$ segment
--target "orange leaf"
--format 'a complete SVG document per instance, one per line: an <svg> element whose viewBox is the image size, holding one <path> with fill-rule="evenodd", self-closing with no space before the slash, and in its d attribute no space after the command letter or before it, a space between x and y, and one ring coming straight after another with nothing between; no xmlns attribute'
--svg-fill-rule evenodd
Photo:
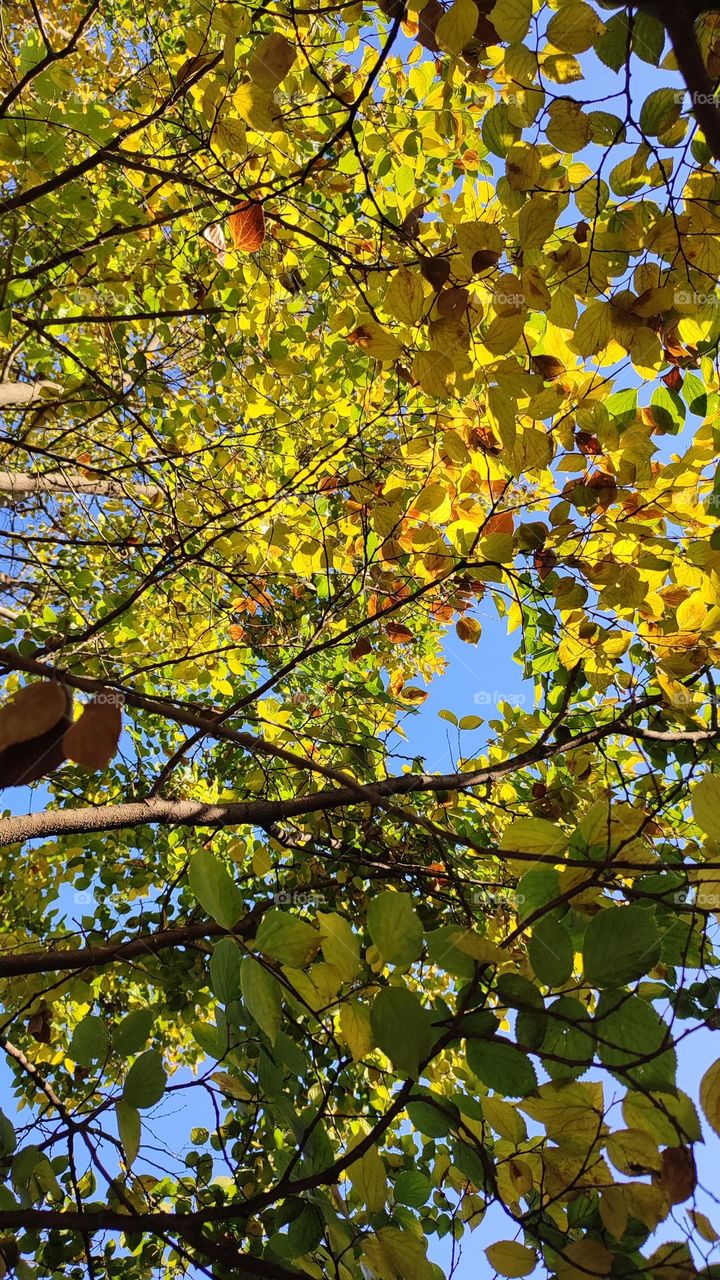
<svg viewBox="0 0 720 1280"><path fill-rule="evenodd" d="M395 643L401 644L408 643L413 639L413 634L411 630L402 624L390 622L386 625L385 631L389 639Z"/></svg>
<svg viewBox="0 0 720 1280"><path fill-rule="evenodd" d="M474 618L461 617L456 624L456 632L459 638L467 643L477 644L481 635L481 624Z"/></svg>
<svg viewBox="0 0 720 1280"><path fill-rule="evenodd" d="M113 757L117 749L121 728L120 696L109 692L100 695L91 702L85 705L79 718L68 730L64 737L64 747L68 758L83 767L94 770L104 769Z"/></svg>
<svg viewBox="0 0 720 1280"><path fill-rule="evenodd" d="M266 235L264 210L262 204L251 202L247 202L237 207L228 218L228 226L234 248L239 251L249 253L255 253L262 247Z"/></svg>

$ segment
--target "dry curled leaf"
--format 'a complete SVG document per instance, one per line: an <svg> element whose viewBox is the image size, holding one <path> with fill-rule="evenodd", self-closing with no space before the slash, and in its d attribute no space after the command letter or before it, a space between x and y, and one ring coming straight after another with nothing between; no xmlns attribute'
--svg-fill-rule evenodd
<svg viewBox="0 0 720 1280"><path fill-rule="evenodd" d="M114 694L103 694L84 706L79 719L69 728L64 737L64 746L67 757L77 764L92 770L100 770L105 768L116 752L122 725L121 711L118 700Z"/></svg>
<svg viewBox="0 0 720 1280"><path fill-rule="evenodd" d="M264 242L266 233L264 210L262 204L254 202L247 202L237 207L228 218L228 226L233 246L238 252L255 253L261 248Z"/></svg>
<svg viewBox="0 0 720 1280"><path fill-rule="evenodd" d="M216 223L207 227L203 233L203 237L217 256L219 264L222 268L225 264L225 238L224 233L220 224Z"/></svg>

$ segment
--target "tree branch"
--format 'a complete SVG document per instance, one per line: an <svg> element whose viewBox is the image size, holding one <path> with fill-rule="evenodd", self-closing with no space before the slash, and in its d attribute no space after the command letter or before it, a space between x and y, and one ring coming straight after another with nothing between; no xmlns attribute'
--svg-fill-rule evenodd
<svg viewBox="0 0 720 1280"><path fill-rule="evenodd" d="M671 43L678 68L683 78L690 97L694 116L703 133L708 147L715 159L720 162L720 112L715 95L715 86L707 70L694 28L695 14L683 0L636 0L636 7L658 18L665 28Z"/></svg>

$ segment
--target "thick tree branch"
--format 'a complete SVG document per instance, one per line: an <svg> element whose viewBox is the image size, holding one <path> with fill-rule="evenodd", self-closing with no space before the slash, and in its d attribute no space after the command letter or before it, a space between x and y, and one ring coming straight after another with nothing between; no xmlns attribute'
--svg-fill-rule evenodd
<svg viewBox="0 0 720 1280"><path fill-rule="evenodd" d="M703 133L708 147L715 159L720 162L720 110L715 97L715 86L707 70L696 35L694 25L696 13L684 0L639 0L636 7L658 18L664 26L671 43L678 68L684 80L690 98L694 116Z"/></svg>
<svg viewBox="0 0 720 1280"><path fill-rule="evenodd" d="M0 471L0 493L8 494L12 500L19 500L28 495L40 493L67 493L117 498L138 497L151 501L161 493L160 487L153 485L125 484L120 482L104 480L78 472L53 471L42 474L8 471Z"/></svg>
<svg viewBox="0 0 720 1280"><path fill-rule="evenodd" d="M252 937L267 904L261 904L246 915L230 930L207 920L183 926L142 934L123 942L92 945L72 950L55 951L47 949L18 953L0 954L0 979L15 976L26 976L32 973L47 973L104 967L110 964L140 959L203 939L216 938L230 934L242 938Z"/></svg>

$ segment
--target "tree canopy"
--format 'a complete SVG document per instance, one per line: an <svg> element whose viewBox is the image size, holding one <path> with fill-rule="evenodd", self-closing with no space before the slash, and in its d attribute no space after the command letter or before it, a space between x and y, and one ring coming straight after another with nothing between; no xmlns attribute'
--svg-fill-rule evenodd
<svg viewBox="0 0 720 1280"><path fill-rule="evenodd" d="M720 316L720 16L694 0L651 0L629 7L600 0L296 0L5 0L0 27L0 664L0 784L35 792L4 791L0 1039L8 1084L0 1117L0 1276L60 1280L259 1277L268 1280L439 1280L460 1244L487 1276L712 1278L716 1230L696 1204L695 1145L720 1130L720 1060L707 1068L697 1097L678 1081L677 1044L718 1027L713 923L720 908L720 727L714 670L720 654L720 482L717 478ZM448 635L483 661L482 614L499 616L533 698L442 715L457 747L453 772L435 773L418 754L412 720L445 668Z"/></svg>

